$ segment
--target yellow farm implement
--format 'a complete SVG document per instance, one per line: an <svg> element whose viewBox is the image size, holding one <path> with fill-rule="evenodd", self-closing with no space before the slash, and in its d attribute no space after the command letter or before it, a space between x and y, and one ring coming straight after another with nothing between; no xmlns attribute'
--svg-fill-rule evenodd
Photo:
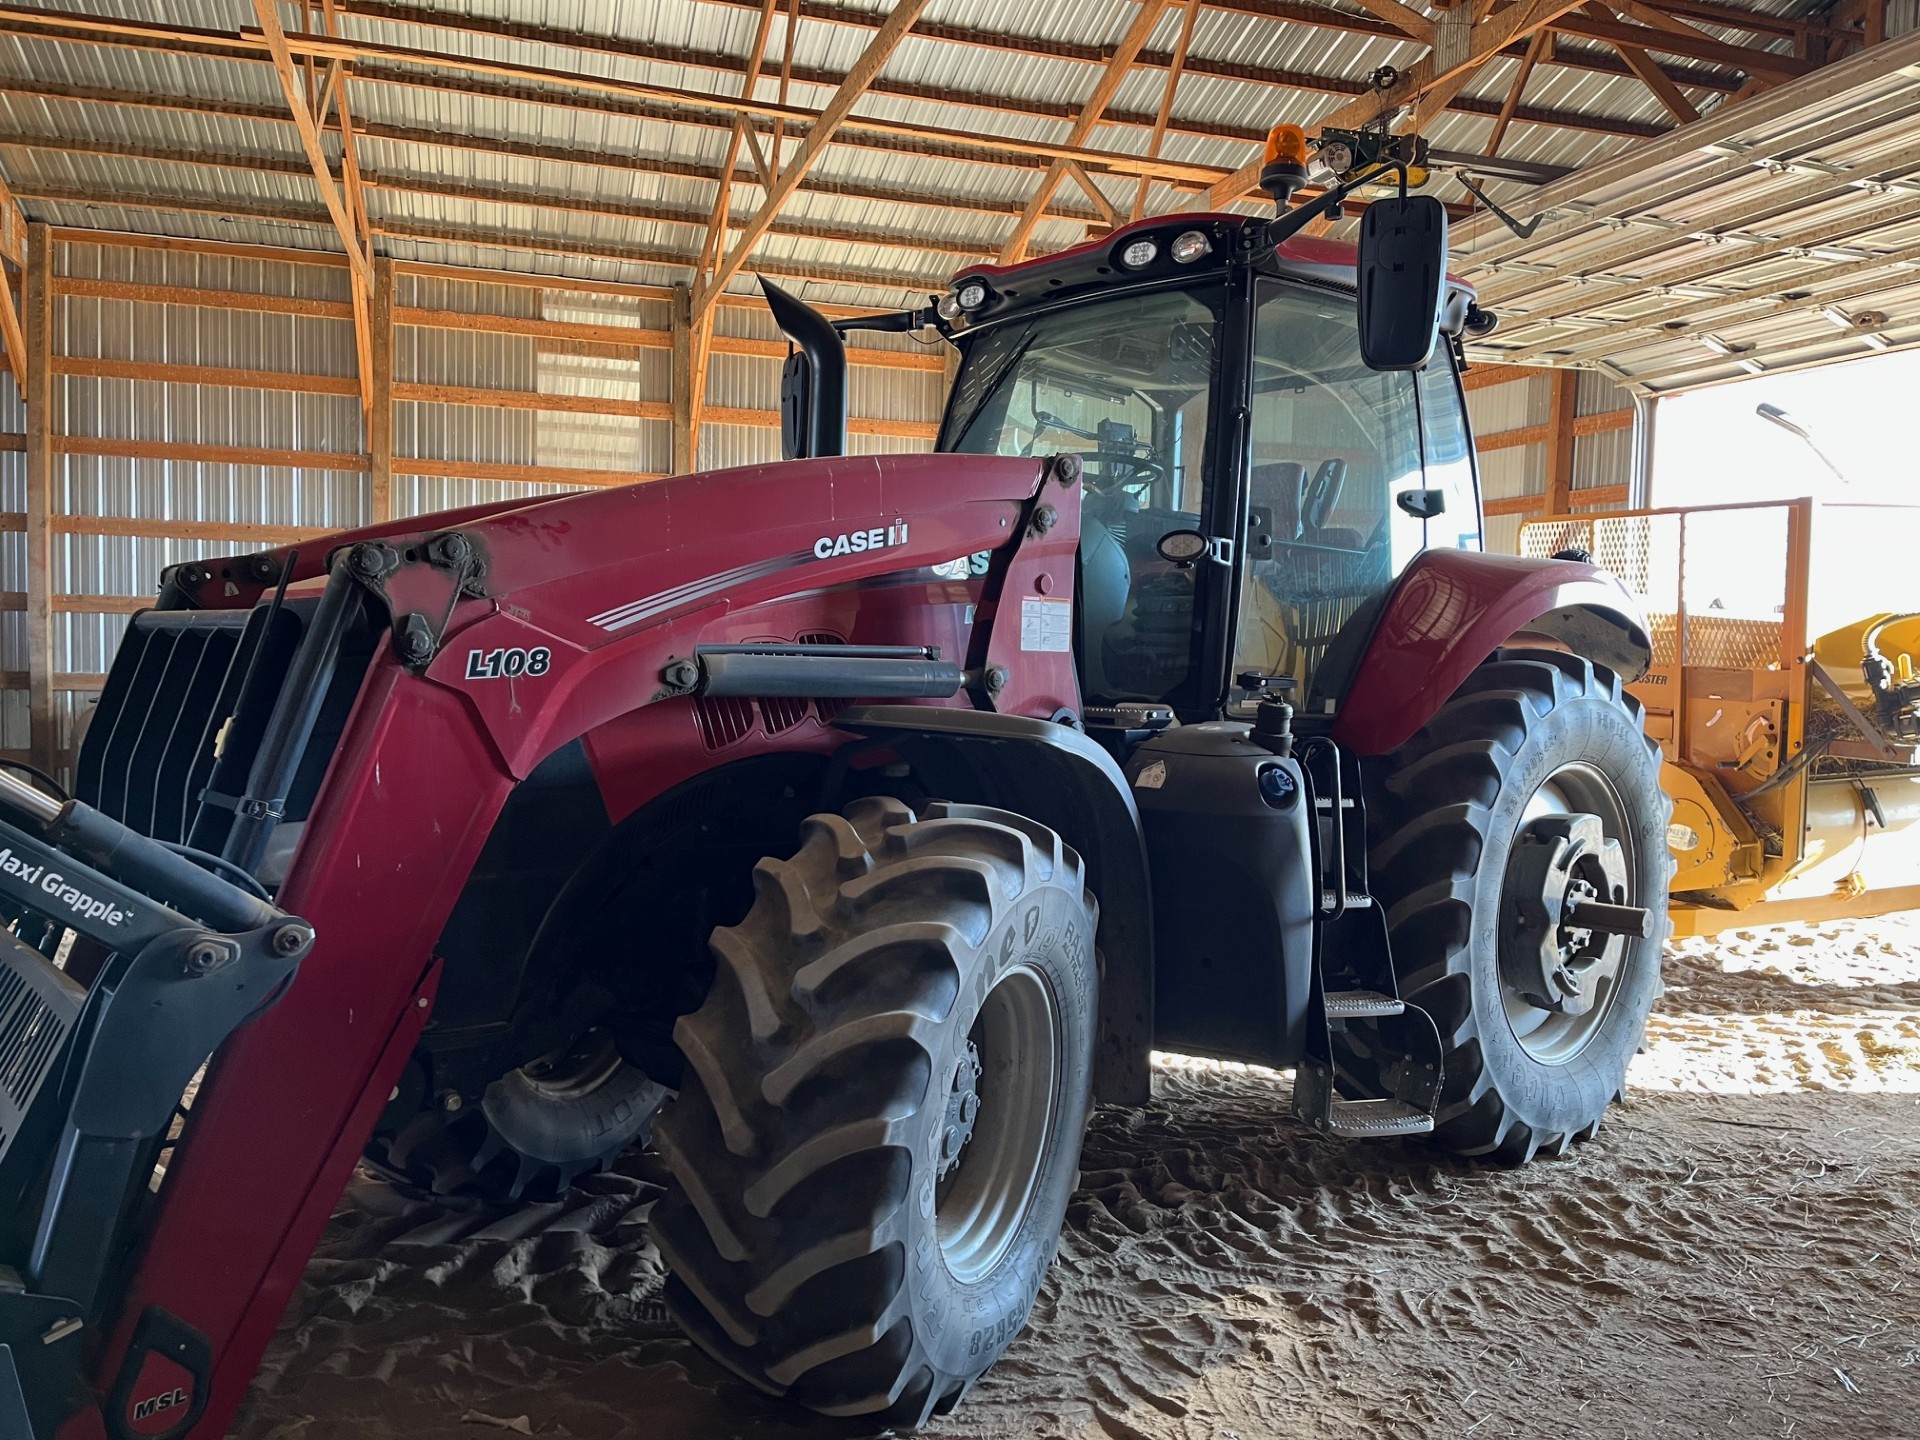
<svg viewBox="0 0 1920 1440"><path fill-rule="evenodd" d="M1631 688L1646 706L1648 729L1664 750L1663 783L1675 803L1668 841L1677 865L1671 888L1674 934L1697 935L1775 921L1867 916L1920 906L1920 684L1920 507L1824 504L1802 500L1554 516L1522 525L1519 552L1530 557L1585 550L1639 595L1653 628L1654 664Z"/></svg>

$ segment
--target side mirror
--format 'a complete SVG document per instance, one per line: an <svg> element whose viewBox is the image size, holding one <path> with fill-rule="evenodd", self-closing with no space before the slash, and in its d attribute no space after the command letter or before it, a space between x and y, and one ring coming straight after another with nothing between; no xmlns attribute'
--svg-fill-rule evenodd
<svg viewBox="0 0 1920 1440"><path fill-rule="evenodd" d="M1190 566L1209 553L1211 545L1206 535L1197 530L1187 529L1166 531L1156 542L1156 551L1163 561L1179 566Z"/></svg>
<svg viewBox="0 0 1920 1440"><path fill-rule="evenodd" d="M1371 202L1362 216L1358 248L1358 319L1360 346L1365 363L1375 371L1413 371L1425 367L1438 335L1440 299L1444 288L1448 242L1448 220L1444 205L1435 196L1392 196Z"/></svg>

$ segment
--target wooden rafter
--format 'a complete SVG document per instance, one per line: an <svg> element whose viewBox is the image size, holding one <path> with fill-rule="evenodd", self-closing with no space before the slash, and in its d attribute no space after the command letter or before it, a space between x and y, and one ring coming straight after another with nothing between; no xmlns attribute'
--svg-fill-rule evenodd
<svg viewBox="0 0 1920 1440"><path fill-rule="evenodd" d="M595 111L612 104L693 124L731 128L733 115L691 108L674 111L657 102L609 97L603 89L568 85L563 76L537 94L493 77L471 75L456 83L440 76L362 59L354 70L360 83L396 83L438 94L479 95ZM121 44L189 50L224 42L232 58L250 58L248 51L216 32L174 32L123 23L108 31L71 26L48 30L46 15L0 5L0 33L35 34L75 44ZM558 45L566 42L584 52L650 59L723 73L740 74L745 60L659 45L583 36L552 28L512 26L515 38ZM1366 86L1362 78L1239 66L1190 57L1186 70L1322 94L1356 94ZM874 90L907 99L1058 118L1061 107L1040 99L985 93L960 93L899 81L881 81ZM405 5L356 6L353 11L387 19L407 17L463 35L486 36L509 33L495 23ZM1625 130L1603 117L1535 108L1518 116L1529 123L1609 134L1652 135L1659 129L1637 124ZM913 154L940 153L928 141L848 128L840 143ZM963 149L980 164L1031 164L1031 157L969 139L944 143L957 159ZM1598 73L1627 74L1617 56L1594 49L1547 59ZM1170 120L1169 132L1258 141L1230 126L1175 117ZM1732 90L1739 80L1694 66L1669 71L1690 88ZM964 43L1017 53L1026 38L963 30ZM795 68L796 79L831 87L841 78L838 72ZM1054 46L1047 51L1075 61L1095 61L1095 47ZM1458 112L1494 115L1497 105L1460 98L1451 108ZM1146 128L1153 117L1109 110L1108 121ZM235 102L210 99L186 108L233 114ZM1354 24L1386 29L1375 20L1346 17L1335 28ZM1139 64L1166 62L1166 57L1142 53ZM836 8L829 17L836 23L854 23ZM942 26L940 38L953 40L956 27ZM23 83L43 93L54 87L31 81ZM1338 12L1304 9L1310 14L1333 17ZM372 135L376 127L362 126L362 133Z"/></svg>
<svg viewBox="0 0 1920 1440"><path fill-rule="evenodd" d="M1418 100L1429 91L1465 70L1472 70L1515 41L1529 38L1539 29L1553 22L1585 0L1521 0L1473 27L1466 45L1443 57L1437 49L1415 62L1392 86L1357 97L1319 119L1315 128L1357 128ZM1211 187L1204 198L1214 208L1220 208L1255 191L1264 157L1257 157Z"/></svg>
<svg viewBox="0 0 1920 1440"><path fill-rule="evenodd" d="M1612 17L1590 13L1558 20L1553 27L1562 33L1613 45L1623 43L1753 74L1758 73L1779 79L1801 76L1817 67L1812 61L1750 47L1730 44L1637 0L1608 0L1607 8L1644 23L1630 26Z"/></svg>
<svg viewBox="0 0 1920 1440"><path fill-rule="evenodd" d="M364 191L419 195L697 228L707 235L713 212L644 202L606 200L513 187L471 184L412 174L368 170L359 172ZM770 226L771 233L838 242L978 258L993 252L970 241L924 232L901 232L784 218ZM279 157L228 154L211 155L199 150L148 145L133 148L132 157L165 164L248 173L306 174L305 162ZM61 153L130 155L121 142L0 131L0 146ZM1090 223L1110 218L1099 211L1055 209L1064 218ZM1008 204L986 212L1005 215L1017 208ZM735 185L751 181L751 176L736 171ZM903 199L882 194L864 198ZM701 268L711 268L711 256Z"/></svg>
<svg viewBox="0 0 1920 1440"><path fill-rule="evenodd" d="M315 182L348 259L355 328L357 386L365 424L372 430L376 400L373 371L373 243L354 143L345 76L347 56L328 57L340 72L337 82L321 90L301 68L279 18L277 0L254 0L254 9ZM328 110L314 111L316 96L325 96L339 120L342 148L341 180L337 184L321 138ZM335 23L331 2L323 12L327 24ZM302 15L312 13L302 0Z"/></svg>
<svg viewBox="0 0 1920 1440"><path fill-rule="evenodd" d="M1067 174L1090 200L1103 221L1110 226L1117 227L1123 222L1116 208L1079 162L1068 161L1066 165Z"/></svg>
<svg viewBox="0 0 1920 1440"><path fill-rule="evenodd" d="M1838 34L1838 27L1826 20L1747 10L1709 0L1661 0L1664 6L1675 13L1695 16L1721 26L1763 35ZM1379 34L1385 28L1382 22L1305 0L1212 0L1223 11L1353 34ZM829 0L807 0L807 17L844 26L872 28L874 19L858 8ZM404 0L350 0L349 9L364 14L411 12L415 8ZM700 4L726 9L756 8L759 0L695 0ZM938 38L966 41L967 27L942 24L937 32Z"/></svg>
<svg viewBox="0 0 1920 1440"><path fill-rule="evenodd" d="M1637 47L1620 45L1616 47L1624 60L1647 86L1678 123L1685 124L1699 119L1699 112L1683 93L1659 68L1645 50Z"/></svg>
<svg viewBox="0 0 1920 1440"><path fill-rule="evenodd" d="M1415 103L1411 129L1423 132L1453 101L1493 58L1496 52L1491 52L1440 80L1421 95ZM1480 10L1478 5L1462 5L1441 15L1435 25L1434 35L1435 55L1452 52L1469 44Z"/></svg>
<svg viewBox="0 0 1920 1440"><path fill-rule="evenodd" d="M363 282L371 281L371 256L360 248L359 234L349 208L350 202L335 181L323 144L318 123L309 106L304 77L296 61L290 41L279 20L276 0L252 0L260 28L322 200L346 250L350 266Z"/></svg>
<svg viewBox="0 0 1920 1440"><path fill-rule="evenodd" d="M662 246L546 238L514 230L448 226L385 218L374 221L374 236L447 244L474 245L554 258L598 258L629 263L694 269L699 258L692 250ZM230 218L236 215L331 230L332 221L323 208L216 197L157 197L137 194L104 194L81 187L37 185L21 192L22 198L93 205L107 204L166 213ZM947 269L936 275L921 271L874 270L824 262L762 256L755 268L773 276L918 292L945 284Z"/></svg>
<svg viewBox="0 0 1920 1440"><path fill-rule="evenodd" d="M12 284L0 268L0 339L19 394L23 400L28 398L30 385L36 381L20 312L17 307ZM28 259L28 225L17 199L4 177L0 175L0 256L6 263L24 270Z"/></svg>
<svg viewBox="0 0 1920 1440"><path fill-rule="evenodd" d="M819 112L805 138L775 178L774 187L766 194L760 208L744 227L732 250L720 261L692 300L695 320L711 308L718 293L723 290L770 227L808 169L815 162L924 9L929 0L899 0L839 88Z"/></svg>
<svg viewBox="0 0 1920 1440"><path fill-rule="evenodd" d="M52 680L55 650L52 630L53 552L51 521L55 506L55 447L66 418L61 413L61 387L44 382L51 371L54 353L53 248L45 223L30 226L24 291L25 323L30 368L36 379L26 405L25 474L25 525L26 633L29 677L29 740L34 764L49 770L57 765Z"/></svg>
<svg viewBox="0 0 1920 1440"><path fill-rule="evenodd" d="M717 165L662 157L609 152L603 149L484 138L456 132L374 123L356 117L356 132L362 138L465 153L515 157L558 165L715 182L721 174ZM284 106L235 101L204 101L165 93L97 89L58 82L15 80L7 84L11 94L51 100L193 114L218 114L289 127L293 122ZM1017 216L1023 202L1003 202L979 193L939 193L847 180L826 180L810 174L801 184L802 191L901 204L943 212ZM188 154L165 147L85 140L69 135L15 135L1 143L166 161L187 160ZM1028 169L1044 168L1044 161L1018 161L983 150L963 151L936 151L977 164L999 164ZM1062 191L1050 205L1049 215L1082 222L1098 220L1096 211L1067 202ZM1614 122L1610 134L1628 138L1648 138L1665 132L1663 126ZM1220 127L1220 137L1258 144L1264 132L1255 128ZM891 141L842 132L841 144L887 147ZM732 119L689 114L689 123L730 130ZM242 161L244 157L190 152L203 163L219 166ZM1537 124L1540 112L1521 106L1513 119ZM284 162L248 155L243 163L265 169ZM736 173L734 184L753 183L753 175ZM296 160L297 173L305 173L305 160ZM526 203L524 194L515 194L511 203ZM391 186L374 188L406 188L397 178ZM1488 105L1489 118L1500 108Z"/></svg>
<svg viewBox="0 0 1920 1440"><path fill-rule="evenodd" d="M1362 7L1403 33L1406 37L1431 44L1434 31L1434 23L1416 10L1395 0L1356 0Z"/></svg>
<svg viewBox="0 0 1920 1440"><path fill-rule="evenodd" d="M374 246L348 91L349 62L339 58L329 63L324 80L309 90L316 97L311 113L317 126L325 132L330 113L335 117L341 144L341 186L355 234L352 249L373 260ZM374 292L381 276L377 266L364 278L354 271L351 281L358 387L370 448L377 428L391 433L391 412L376 415L381 390L378 359L379 301ZM338 38L341 32L337 0L302 0L309 32L317 18L322 33ZM375 465L374 510L380 510L383 498L381 480L386 471Z"/></svg>
<svg viewBox="0 0 1920 1440"><path fill-rule="evenodd" d="M1652 93L1654 97L1680 125L1690 125L1699 118L1699 112L1667 75L1644 47L1615 40L1613 47L1627 66ZM1693 29L1636 0L1612 0L1622 14L1631 13L1653 25L1649 15L1683 29ZM1601 0L1586 0L1586 13L1603 22L1614 18Z"/></svg>
<svg viewBox="0 0 1920 1440"><path fill-rule="evenodd" d="M1497 155L1510 125L1518 111L1521 99L1535 67L1551 41L1551 31L1543 29L1532 35L1483 152L1489 159Z"/></svg>
<svg viewBox="0 0 1920 1440"><path fill-rule="evenodd" d="M1191 42L1199 14L1206 0L1188 0L1151 135L1147 154L1158 158L1170 123L1176 94L1187 63ZM1131 214L1136 221L1144 216L1150 182L1143 176L1138 182Z"/></svg>
<svg viewBox="0 0 1920 1440"><path fill-rule="evenodd" d="M1084 145L1167 8L1169 0L1140 0L1138 10L1070 131L1066 144L1077 149ZM1063 159L1052 162L1001 249L999 259L1002 264L1014 263L1024 256L1031 233L1067 172Z"/></svg>
<svg viewBox="0 0 1920 1440"><path fill-rule="evenodd" d="M439 70L568 92L657 104L678 112L702 112L750 116L798 125L812 138L828 112L774 101L720 95L649 82L514 63L482 57L307 35L286 36L286 42L295 53L351 59L363 79L369 64L382 65L381 80L444 89L439 78L415 72ZM843 114L834 118L830 133L845 128L913 142L921 154L932 144L952 144L988 154L1079 160L1113 172L1179 181L1211 178L1215 167L1012 136L931 126L874 115L861 115L855 121ZM189 49L212 44L217 49L235 49L235 39L212 32L188 32L84 16L106 43L145 43L150 37L168 49L186 35ZM0 7L0 32L10 25L38 34L39 14ZM834 98L863 95L871 82L858 66L842 80ZM238 35L239 48L265 41L259 32L248 30ZM550 104L546 97L521 95L517 98ZM63 11L59 30L74 29Z"/></svg>
<svg viewBox="0 0 1920 1440"><path fill-rule="evenodd" d="M354 0L348 7L355 15L402 24L437 27L475 35L509 33L524 40L703 68L739 68L740 62L727 57L650 43L584 36L554 28L482 19L451 11L426 9L400 0ZM1390 39L1405 38L1397 27L1383 20L1296 0L1208 0L1213 9L1344 34ZM922 29L929 40L954 46L1104 65L1107 57L1099 46L948 23ZM1778 35L1796 39L1827 34L1831 26L1688 0L1663 0L1674 13L1696 15L1718 25L1770 37ZM1191 72L1220 78L1289 83L1300 76L1266 67L1250 67L1226 60L1196 57L1186 64ZM841 4L811 3L806 17L827 25L872 28L879 20L867 12ZM1575 51L1543 61L1551 66L1619 74L1617 62L1597 52ZM1135 63L1142 68L1169 68L1173 58L1165 52L1143 51ZM1319 77L1325 93L1342 93L1341 85L1359 86L1361 77ZM1020 109L1023 103L1014 96L981 95L989 108ZM794 77L820 84L837 84L837 77L795 67ZM700 3L728 8L758 8L761 0L696 0ZM894 94L915 96L912 85L876 86ZM1493 0L1480 0L1475 18L1484 18Z"/></svg>
<svg viewBox="0 0 1920 1440"><path fill-rule="evenodd" d="M794 68L795 49L800 15L800 0L790 0L783 40L783 53L777 99L783 106L788 103ZM768 173L768 189L772 185L774 173L780 168L785 132L784 125L776 125L771 141L770 164L763 167Z"/></svg>

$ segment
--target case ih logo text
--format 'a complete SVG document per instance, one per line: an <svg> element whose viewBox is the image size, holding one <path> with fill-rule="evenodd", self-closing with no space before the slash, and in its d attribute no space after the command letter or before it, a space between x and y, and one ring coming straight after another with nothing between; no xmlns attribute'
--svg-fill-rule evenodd
<svg viewBox="0 0 1920 1440"><path fill-rule="evenodd" d="M136 1423L146 1420L159 1413L185 1406L190 1398L184 1388L177 1387L137 1402L132 1406L131 1419Z"/></svg>
<svg viewBox="0 0 1920 1440"><path fill-rule="evenodd" d="M108 901L98 899L73 885L57 872L47 872L45 865L31 865L13 855L10 848L0 849L0 871L13 876L51 896L81 919L98 920L117 927L130 918L129 912Z"/></svg>
<svg viewBox="0 0 1920 1440"><path fill-rule="evenodd" d="M813 554L818 559L895 547L906 544L908 537L908 522L900 521L884 527L820 537L813 546Z"/></svg>

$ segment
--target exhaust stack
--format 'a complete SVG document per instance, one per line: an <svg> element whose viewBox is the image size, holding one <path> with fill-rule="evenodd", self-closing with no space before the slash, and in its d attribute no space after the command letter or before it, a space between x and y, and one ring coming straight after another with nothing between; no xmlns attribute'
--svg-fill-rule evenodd
<svg viewBox="0 0 1920 1440"><path fill-rule="evenodd" d="M840 334L817 310L762 276L758 281L777 324L798 349L787 358L782 377L781 398L783 456L789 459L845 454L847 402L845 346Z"/></svg>

